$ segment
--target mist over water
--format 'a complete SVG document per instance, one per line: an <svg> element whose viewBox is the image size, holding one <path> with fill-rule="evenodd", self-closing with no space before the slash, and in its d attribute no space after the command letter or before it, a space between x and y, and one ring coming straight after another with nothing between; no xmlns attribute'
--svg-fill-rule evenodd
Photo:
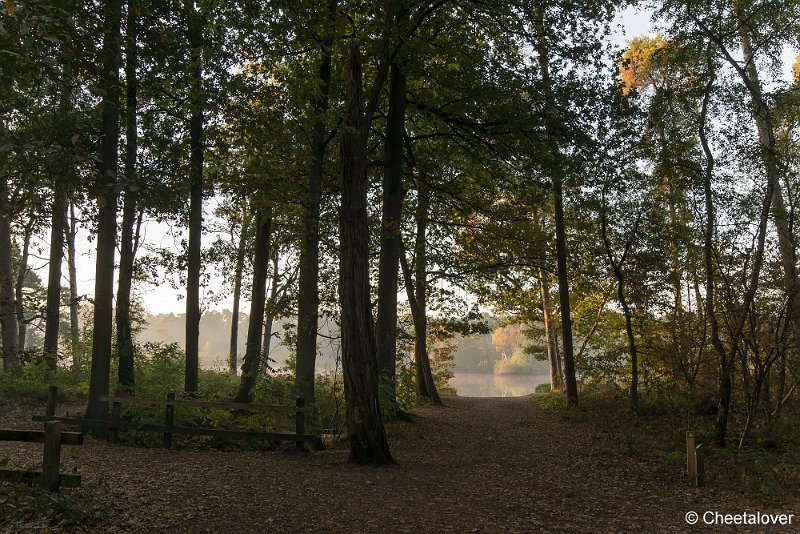
<svg viewBox="0 0 800 534"><path fill-rule="evenodd" d="M458 395L464 397L509 397L526 395L532 393L538 385L549 383L549 374L513 375L504 375L469 373L460 373L456 372L454 376L448 383L456 389Z"/></svg>

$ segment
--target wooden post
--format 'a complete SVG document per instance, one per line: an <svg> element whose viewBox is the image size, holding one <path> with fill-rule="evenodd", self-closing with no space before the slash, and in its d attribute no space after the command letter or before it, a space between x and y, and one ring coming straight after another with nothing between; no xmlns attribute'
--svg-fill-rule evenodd
<svg viewBox="0 0 800 534"><path fill-rule="evenodd" d="M690 481L695 482L697 477L697 462L695 440L693 431L688 431L686 441L687 463L687 473Z"/></svg>
<svg viewBox="0 0 800 534"><path fill-rule="evenodd" d="M704 452L703 443L696 445L696 475L695 484L698 488L704 485Z"/></svg>
<svg viewBox="0 0 800 534"><path fill-rule="evenodd" d="M174 418L175 404L167 404L165 412L165 426L171 427L174 426ZM162 444L163 448L170 449L172 444L172 432L164 432L162 438ZM167 401L175 401L175 392L170 392L167 396Z"/></svg>
<svg viewBox="0 0 800 534"><path fill-rule="evenodd" d="M118 400L112 403L111 420L114 422L119 422L121 418L121 404ZM111 427L108 434L108 441L112 443L117 443L118 437L119 429L115 427Z"/></svg>
<svg viewBox="0 0 800 534"><path fill-rule="evenodd" d="M301 435L305 433L305 413L302 411L296 411L296 434ZM299 451L305 451L304 441L296 441L296 449ZM300 409L304 407L304 398L300 397L296 401L296 408Z"/></svg>
<svg viewBox="0 0 800 534"><path fill-rule="evenodd" d="M57 386L53 385L50 385L48 391L47 403L46 410L46 417L50 418L55 416L56 407L57 403Z"/></svg>
<svg viewBox="0 0 800 534"><path fill-rule="evenodd" d="M61 423L58 421L45 421L45 434L42 475L40 480L42 489L52 492L58 491L60 482L59 478L60 466L61 432Z"/></svg>

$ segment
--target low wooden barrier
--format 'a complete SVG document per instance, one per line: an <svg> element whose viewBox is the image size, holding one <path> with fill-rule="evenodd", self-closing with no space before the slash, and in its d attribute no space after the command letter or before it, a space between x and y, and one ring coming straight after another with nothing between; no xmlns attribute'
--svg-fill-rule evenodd
<svg viewBox="0 0 800 534"><path fill-rule="evenodd" d="M75 432L61 432L62 423L58 421L46 421L44 431L0 429L0 441L10 441L40 443L44 443L43 462L42 472L5 469L0 469L0 480L13 482L34 484L38 482L43 489L53 492L58 491L60 486L69 487L79 487L81 482L81 476L73 474L60 474L61 445L83 445L83 434Z"/></svg>
<svg viewBox="0 0 800 534"><path fill-rule="evenodd" d="M131 430L157 432L162 434L162 447L171 448L173 434L196 435L204 435L237 439L261 439L273 441L295 442L297 450L305 450L305 444L310 443L315 448L322 448L322 442L319 436L305 433L305 424L306 414L314 412L314 406L305 406L302 398L298 398L294 407L282 405L266 405L228 402L200 401L176 399L174 393L169 393L166 399L117 396L107 395L100 398L111 406L110 420L95 420L73 417L55 417L55 404L49 400L57 398L55 393L49 397L46 415L32 417L37 421L58 421L87 428L108 429L108 440L117 441L119 431ZM221 409L254 412L295 413L295 433L283 433L242 430L234 430L194 427L174 426L175 408ZM138 405L165 406L164 425L131 422L121 420L121 413L123 404Z"/></svg>

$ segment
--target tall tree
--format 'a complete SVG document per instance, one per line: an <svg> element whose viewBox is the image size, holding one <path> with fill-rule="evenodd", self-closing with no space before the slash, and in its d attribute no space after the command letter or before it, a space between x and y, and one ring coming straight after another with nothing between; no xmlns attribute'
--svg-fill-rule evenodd
<svg viewBox="0 0 800 534"><path fill-rule="evenodd" d="M236 397L236 402L248 403L252 402L253 389L259 374L261 362L261 347L267 283L271 245L272 220L273 216L271 206L256 206L255 224L256 228L252 291L246 350L242 370L242 375L239 390Z"/></svg>
<svg viewBox="0 0 800 534"><path fill-rule="evenodd" d="M90 419L103 419L107 414L108 408L106 403L101 401L100 397L108 394L112 336L113 306L113 282L117 227L117 190L118 142L120 130L119 115L119 61L121 46L121 28L122 0L109 0L104 3L104 36L101 60L101 70L99 84L102 96L101 106L101 125L100 154L96 184L98 204L96 279L95 283L92 355L88 406L85 416Z"/></svg>
<svg viewBox="0 0 800 534"><path fill-rule="evenodd" d="M186 324L185 347L186 356L184 389L186 393L193 394L197 393L199 374L199 325L201 316L200 301L201 250L203 195L203 163L204 159L203 136L204 116L203 79L203 32L202 15L196 6L194 0L183 0L186 12L189 58L188 68L191 80L188 98L191 116L189 120L190 156L189 174L190 190L186 301Z"/></svg>
<svg viewBox="0 0 800 534"><path fill-rule="evenodd" d="M392 65L389 95L389 110L387 118L384 151L383 207L378 278L377 335L377 354L379 365L379 376L391 394L391 406L395 405L395 371L397 351L397 315L398 265L401 249L400 237L403 194L403 159L406 81L401 66L396 63Z"/></svg>
<svg viewBox="0 0 800 534"><path fill-rule="evenodd" d="M380 465L393 463L387 440L378 399L378 374L370 296L369 269L369 243L367 225L367 157L368 121L364 114L361 60L358 44L353 43L348 47L346 73L348 103L341 136L342 196L340 234L340 285L342 352L346 406L346 416L350 446L350 460L356 463Z"/></svg>
<svg viewBox="0 0 800 534"><path fill-rule="evenodd" d="M298 288L298 298L296 355L296 385L307 405L315 402L314 379L317 348L316 344L319 314L319 278L320 206L325 154L327 143L325 116L329 106L329 101L332 66L332 49L336 33L336 24L338 17L338 0L329 0L326 13L327 19L323 36L319 43L320 57L317 71L318 91L313 98L313 111L314 119L311 142L311 166L309 172L308 191L304 206L303 235L301 243Z"/></svg>
<svg viewBox="0 0 800 534"><path fill-rule="evenodd" d="M136 169L138 145L137 109L138 93L138 78L137 73L138 55L137 48L138 44L139 6L137 0L128 0L125 39L126 118L124 179L125 183L120 243L120 260L116 305L117 352L119 361L118 376L120 388L128 394L132 394L135 388L134 355L130 307L135 254L134 246L137 211L138 186L136 178Z"/></svg>

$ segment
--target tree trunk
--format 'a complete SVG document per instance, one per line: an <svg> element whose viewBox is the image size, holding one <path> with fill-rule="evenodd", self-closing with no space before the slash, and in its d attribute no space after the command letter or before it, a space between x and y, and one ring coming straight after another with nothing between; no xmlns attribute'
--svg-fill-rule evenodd
<svg viewBox="0 0 800 534"><path fill-rule="evenodd" d="M391 70L390 95L389 109L386 128L383 188L383 207L378 278L377 341L377 353L379 365L379 378L389 389L391 396L390 403L393 411L396 402L395 383L397 327L398 265L400 253L400 235L403 194L403 135L406 103L405 99L406 79L399 65L393 64Z"/></svg>
<svg viewBox="0 0 800 534"><path fill-rule="evenodd" d="M102 70L100 86L103 99L101 103L102 115L98 180L98 205L96 278L94 296L94 311L92 356L88 405L86 415L90 419L106 419L108 411L107 403L100 401L100 397L108 394L112 338L114 261L116 245L117 180L119 122L119 75L121 0L109 0L105 5L104 38L102 53Z"/></svg>
<svg viewBox="0 0 800 534"><path fill-rule="evenodd" d="M78 357L80 342L79 309L78 300L75 239L77 231L77 223L74 210L74 204L70 203L68 214L64 214L69 218L65 223L69 280L70 310L70 351L74 370L78 368Z"/></svg>
<svg viewBox="0 0 800 534"><path fill-rule="evenodd" d="M264 330L262 348L262 357L260 371L260 375L265 375L269 369L269 358L276 304L278 287L280 278L278 269L279 265L279 251L277 243L274 248L274 252L272 260L272 274L271 285L265 313Z"/></svg>
<svg viewBox="0 0 800 534"><path fill-rule="evenodd" d="M239 325L240 305L242 276L248 233L251 219L251 215L245 204L243 208L242 219L239 242L237 250L234 280L233 301L233 307L231 321L230 343L229 354L229 370L230 374L236 375L238 371L238 347Z"/></svg>
<svg viewBox="0 0 800 534"><path fill-rule="evenodd" d="M135 390L134 351L130 311L132 282L135 255L134 246L134 229L137 213L138 188L136 184L136 167L138 144L137 117L137 71L138 9L137 0L128 0L128 6L125 41L126 55L125 75L126 81L126 146L124 175L125 179L125 189L120 244L120 264L119 268L116 313L118 366L118 379L121 392L131 396Z"/></svg>
<svg viewBox="0 0 800 534"><path fill-rule="evenodd" d="M542 310L543 323L547 342L547 352L549 365L551 390L561 390L563 378L561 372L556 338L552 321L552 306L547 279L547 274L540 265L538 272Z"/></svg>
<svg viewBox="0 0 800 534"><path fill-rule="evenodd" d="M554 116L556 108L549 71L549 52L544 21L544 9L540 7L535 15L535 22L537 38L536 47L548 114L545 118L548 141L550 171L553 189L556 238L556 251L562 336L565 383L568 402L572 406L578 406L578 396L573 346L567 261L567 251L563 199L563 172L560 152L556 136L558 117Z"/></svg>
<svg viewBox="0 0 800 534"><path fill-rule="evenodd" d="M199 291L200 287L203 187L203 162L204 158L203 145L203 96L202 77L203 33L201 15L196 8L194 0L185 0L188 25L187 29L189 50L189 67L192 79L189 95L191 117L189 122L190 138L190 202L187 268L186 318L185 345L186 356L185 375L185 393L196 394L199 376L199 325L201 316Z"/></svg>
<svg viewBox="0 0 800 534"><path fill-rule="evenodd" d="M64 244L64 230L63 226L67 207L67 201L65 188L66 184L56 179L51 218L50 248L45 318L44 356L51 370L56 370L58 359L58 342L60 322L62 261ZM63 175L62 180L67 178Z"/></svg>
<svg viewBox="0 0 800 534"><path fill-rule="evenodd" d="M252 291L247 340L245 356L242 368L240 387L235 400L237 402L248 403L252 402L253 391L260 368L261 354L262 329L266 295L266 287L268 274L272 223L272 209L267 207L266 214L257 209L255 220L256 229Z"/></svg>
<svg viewBox="0 0 800 534"><path fill-rule="evenodd" d="M28 322L25 316L24 295L24 290L25 280L29 271L28 265L30 252L30 244L34 225L37 217L35 212L31 212L27 223L24 229L22 253L18 270L15 291L15 302L18 330L18 351L24 351L26 347L27 327Z"/></svg>
<svg viewBox="0 0 800 534"><path fill-rule="evenodd" d="M11 230L10 224L12 215L7 184L5 176L0 176L0 326L2 330L3 365L4 371L18 365L18 332L15 317L15 299L13 277Z"/></svg>
<svg viewBox="0 0 800 534"><path fill-rule="evenodd" d="M343 368L346 405L346 417L350 446L350 461L361 464L385 465L393 463L387 440L378 398L378 371L371 308L369 274L369 238L367 222L367 145L368 131L363 99L361 61L358 45L354 43L348 47L346 78L348 99L347 110L341 134L342 196L340 234L340 294Z"/></svg>
<svg viewBox="0 0 800 534"><path fill-rule="evenodd" d="M313 104L315 119L312 133L311 152L311 163L308 194L306 200L303 224L303 237L300 255L298 289L298 321L296 347L296 388L308 406L315 403L314 378L317 349L316 345L319 309L319 238L321 191L326 144L325 115L328 109L332 64L331 56L338 13L338 0L328 0L328 27L320 46L321 56L317 76L320 91L315 95Z"/></svg>

